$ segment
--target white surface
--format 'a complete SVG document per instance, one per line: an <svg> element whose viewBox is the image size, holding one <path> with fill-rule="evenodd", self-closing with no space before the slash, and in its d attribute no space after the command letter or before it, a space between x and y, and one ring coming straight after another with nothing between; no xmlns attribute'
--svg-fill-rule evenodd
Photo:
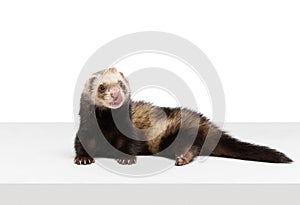
<svg viewBox="0 0 300 205"><path fill-rule="evenodd" d="M76 0L57 0L47 1L30 0L26 1L18 0L0 1L0 91L1 95L0 122L73 122L73 116L73 91L77 77L82 67L89 57L100 47L109 41L126 34L141 31L163 31L173 33L189 40L198 46L208 57L216 68L224 87L226 99L227 115L227 121L232 122L281 122L300 121L300 95L298 94L300 69L299 53L300 43L300 1L292 0L254 0L250 1L230 0L213 0L209 1L193 0L189 1L161 0L144 1L136 0L114 0L106 1L92 0L88 1ZM207 115L210 111L200 110Z"/></svg>
<svg viewBox="0 0 300 205"><path fill-rule="evenodd" d="M1 163L0 178L0 183L98 183L102 184L109 183L177 183L273 183L300 183L299 143L300 125L295 123L285 124L244 124L238 123L226 125L225 129L239 137L237 138L264 145L268 145L285 153L295 161L293 164L274 164L244 161L231 159L215 158L210 157L207 161L200 163L197 160L186 166L180 167L174 167L162 173L153 176L145 177L127 177L114 174L96 165L86 166L78 166L73 164L73 159L74 155L73 146L74 133L73 124L63 123L47 123L49 124L36 123L20 124L4 123L0 125L0 159ZM156 161L158 164L162 159L151 157L138 157L138 163L144 163Z"/></svg>

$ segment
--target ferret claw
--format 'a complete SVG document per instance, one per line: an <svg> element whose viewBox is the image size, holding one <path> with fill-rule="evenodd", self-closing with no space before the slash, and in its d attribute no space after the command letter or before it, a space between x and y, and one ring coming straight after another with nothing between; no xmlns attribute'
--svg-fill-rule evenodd
<svg viewBox="0 0 300 205"><path fill-rule="evenodd" d="M137 160L136 160L135 156L134 158L124 159L116 159L116 161L120 164L124 165L128 165L135 164Z"/></svg>
<svg viewBox="0 0 300 205"><path fill-rule="evenodd" d="M77 156L76 158L75 156L74 162L75 164L80 165L86 165L94 163L95 161L93 158L88 156L89 157L81 157Z"/></svg>

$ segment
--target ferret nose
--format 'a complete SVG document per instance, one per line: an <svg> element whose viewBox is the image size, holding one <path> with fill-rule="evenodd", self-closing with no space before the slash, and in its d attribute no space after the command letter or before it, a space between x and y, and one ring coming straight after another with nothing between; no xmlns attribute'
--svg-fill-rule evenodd
<svg viewBox="0 0 300 205"><path fill-rule="evenodd" d="M120 95L120 91L118 90L119 91L111 92L111 97L115 98L119 96Z"/></svg>

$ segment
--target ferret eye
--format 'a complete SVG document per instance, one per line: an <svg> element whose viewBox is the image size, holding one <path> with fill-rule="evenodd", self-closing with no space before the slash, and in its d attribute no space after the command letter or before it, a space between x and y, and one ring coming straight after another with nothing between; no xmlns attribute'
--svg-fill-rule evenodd
<svg viewBox="0 0 300 205"><path fill-rule="evenodd" d="M105 92L106 88L105 86L101 84L99 87L99 90L103 92L104 90Z"/></svg>
<svg viewBox="0 0 300 205"><path fill-rule="evenodd" d="M120 86L122 87L123 86L123 82L119 80L120 81L118 81Z"/></svg>

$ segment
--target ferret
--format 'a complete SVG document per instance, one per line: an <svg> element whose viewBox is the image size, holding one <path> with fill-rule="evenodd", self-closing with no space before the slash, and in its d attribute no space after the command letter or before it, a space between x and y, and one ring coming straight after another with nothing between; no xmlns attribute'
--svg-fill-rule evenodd
<svg viewBox="0 0 300 205"><path fill-rule="evenodd" d="M156 106L143 101L131 101L129 82L122 72L120 72L115 68L110 68L93 74L87 81L81 96L79 113L80 117L80 123L78 131L75 138L75 149L76 155L74 160L75 164L82 165L90 164L95 162L94 157L102 157L115 158L119 164L127 165L136 163L136 155L156 155L170 158L175 160L175 165L180 166L188 164L198 155L207 155L219 157L274 163L289 163L293 161L282 153L274 149L241 141L231 136L217 127L208 119L200 113L181 107L173 108Z"/></svg>

